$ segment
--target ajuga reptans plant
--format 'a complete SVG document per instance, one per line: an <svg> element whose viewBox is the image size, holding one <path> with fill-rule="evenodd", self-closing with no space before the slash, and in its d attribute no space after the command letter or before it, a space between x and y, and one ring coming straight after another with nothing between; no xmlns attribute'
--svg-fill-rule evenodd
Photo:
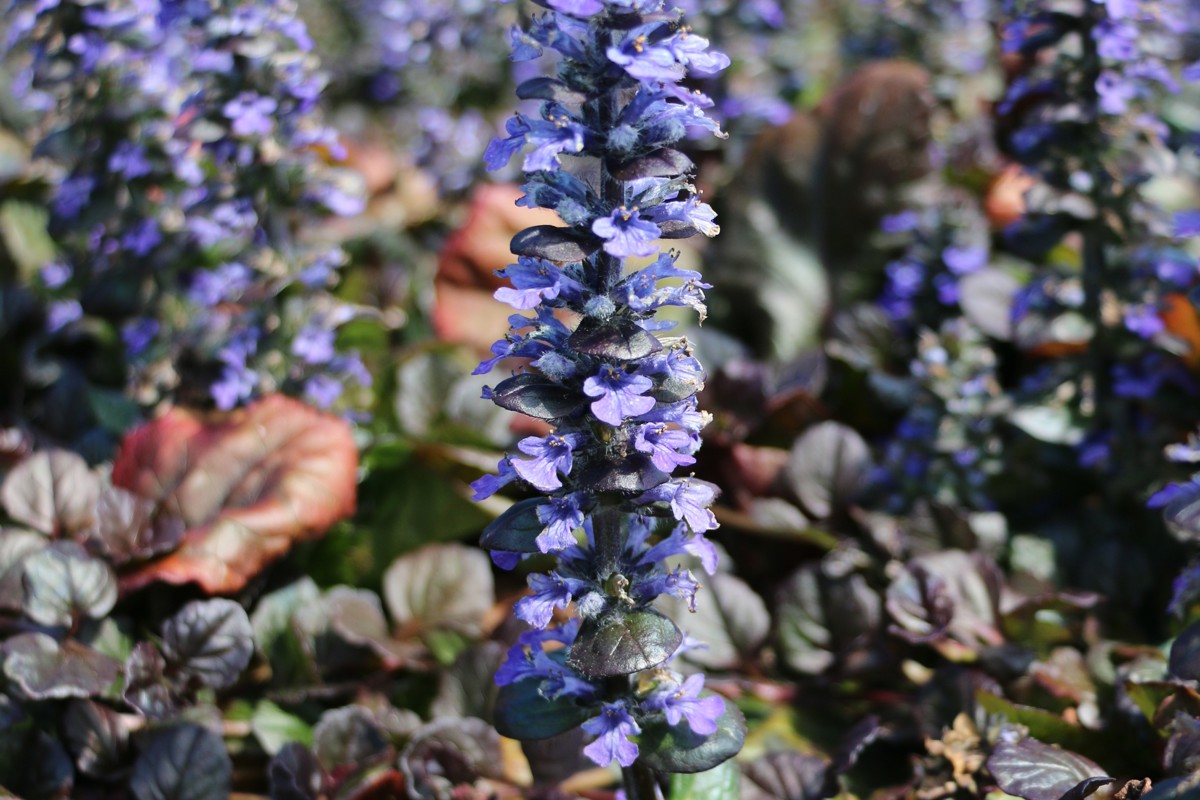
<svg viewBox="0 0 1200 800"><path fill-rule="evenodd" d="M241 0L117 0L107 3L14 1L10 41L24 57L17 92L40 111L38 150L59 172L49 210L49 228L60 257L43 268L34 289L47 305L45 337L50 343L99 327L102 339L119 341L137 399L148 406L169 392L178 399L228 409L275 389L301 395L322 408L334 404L346 385L370 381L358 356L335 351L336 330L357 313L326 292L345 256L337 247L300 234L325 216L357 214L363 206L353 177L330 166L344 155L335 132L324 124L317 105L326 81L317 66L305 26L290 1L248 2Z"/></svg>
<svg viewBox="0 0 1200 800"><path fill-rule="evenodd" d="M476 371L487 372L504 359L525 358L528 365L484 392L493 403L553 424L552 434L524 438L493 474L473 484L479 500L516 481L542 494L516 503L485 530L482 540L500 566L513 568L528 554L553 554L554 568L529 576L532 594L517 602L516 614L535 628L522 636L499 673L498 730L517 739L541 739L579 727L596 738L584 752L598 764L620 763L630 798L654 797L654 772L693 772L711 768L739 750L744 729L735 708L703 690L704 676L682 677L666 665L685 643L681 628L651 605L663 593L693 605L699 584L690 570L663 562L690 553L712 574L717 554L704 535L717 524L710 509L716 487L692 477L671 477L691 464L706 417L695 403L705 375L686 338L661 335L673 326L654 317L662 306L685 306L704 313L701 275L676 266L677 252L661 252L656 240L717 233L712 211L689 181L691 161L674 147L693 126L721 131L705 114L709 99L679 84L686 75L710 75L728 64L659 0L548 0L528 31L513 31L514 60L533 59L548 47L561 55L556 78L535 78L518 86L517 96L542 100L540 119L519 114L507 122L507 136L493 140L485 156L490 168L499 168L528 146L523 165L527 178L521 205L556 210L566 227L538 226L521 231L511 244L518 261L501 272L513 285L496 291L497 298L533 316L513 315L510 330ZM573 604L578 618L551 628L555 611ZM652 259L647 267L626 271L629 258ZM565 169L561 156L576 156L575 169Z"/></svg>

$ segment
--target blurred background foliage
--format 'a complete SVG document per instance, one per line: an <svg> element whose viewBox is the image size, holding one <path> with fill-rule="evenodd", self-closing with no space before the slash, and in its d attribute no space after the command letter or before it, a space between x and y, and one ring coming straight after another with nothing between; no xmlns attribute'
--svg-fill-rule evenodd
<svg viewBox="0 0 1200 800"><path fill-rule="evenodd" d="M697 86L712 95L729 140L694 144L698 184L718 212L722 235L681 255L712 284L704 326L679 317L709 374L700 405L713 415L694 472L722 487L713 538L727 553L696 614L673 614L710 647L683 655L746 714L751 731L736 767L671 782L670 798L978 797L1002 791L1038 800L1105 792L1134 800L1154 781L1156 798L1196 797L1200 728L1196 483L1200 334L1196 238L1175 237L1161 219L1200 207L1200 85L1144 101L1163 124L1157 141L1106 123L1095 169L1159 212L1099 203L1089 186L1059 180L1073 143L1029 149L1016 144L1037 98L1011 101L1012 87L1049 61L1003 48L1013 4L978 0L686 0L689 23L734 59L725 75ZM511 236L543 214L515 206L514 173L485 174L481 153L516 104L513 89L532 67L507 61L509 27L533 13L530 4L463 0L303 0L298 6L326 80L317 108L346 152L323 160L354 175L363 211L308 220L294 231L296 247L335 246L346 254L324 290L347 312L333 327L337 353L355 353L371 378L327 404L346 425L359 460L328 467L354 473L357 510L283 531L289 545L271 556L255 530L253 574L217 589L244 612L202 601L204 578L162 566L179 538L137 542L132 561L114 560L111 539L58 518L42 529L17 500L33 452L74 451L71 474L136 491L129 433L172 408L208 426L228 425L197 368L202 392L135 370L121 334L126 317L85 300L81 315L56 327L45 267L64 256L51 218L68 159L49 145L58 110L39 115L12 95L29 54L15 47L0 79L0 472L8 477L0 564L0 624L6 637L1 717L19 736L0 753L0 784L25 797L98 796L128 783L134 796L219 796L227 789L284 797L610 797L611 774L583 769L577 734L519 749L490 729L491 673L519 632L510 607L525 589L518 575L495 573L474 543L482 527L520 495L472 503L468 486L519 438L541 429L479 399L485 381L470 373L506 325L507 310L492 299ZM186 611L254 632L245 659L209 674L172 661L167 623ZM22 574L106 558L93 604L48 613L22 591ZM280 310L256 356L282 369L295 360L297 331L329 307L297 283L270 295ZM51 690L23 665L70 652L120 685ZM174 763L177 788L187 783L187 745L229 774L199 794L153 794L152 765ZM1110 269L1091 287L1089 229L1100 218ZM184 527L191 532L248 504L231 493ZM1180 64L1200 59L1195 25L1171 39ZM39 733L33 722L97 732L89 743ZM51 656L30 637L70 621ZM146 724L129 711L174 724L131 746ZM35 776L16 769L31 753L47 767ZM169 666L132 675L163 648ZM304 397L306 388L282 379L273 388ZM253 500L275 502L274 486L255 488ZM1083 0L1056 13L1091 14Z"/></svg>

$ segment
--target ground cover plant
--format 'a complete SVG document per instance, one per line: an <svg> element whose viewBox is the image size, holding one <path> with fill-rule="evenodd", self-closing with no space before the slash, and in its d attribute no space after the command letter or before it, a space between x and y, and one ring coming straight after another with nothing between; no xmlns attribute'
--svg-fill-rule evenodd
<svg viewBox="0 0 1200 800"><path fill-rule="evenodd" d="M650 798L1186 800L1200 794L1200 121L1200 8L1187 0L755 0L457 0L444 2L299 0L10 0L0 75L0 795L30 798Z"/></svg>

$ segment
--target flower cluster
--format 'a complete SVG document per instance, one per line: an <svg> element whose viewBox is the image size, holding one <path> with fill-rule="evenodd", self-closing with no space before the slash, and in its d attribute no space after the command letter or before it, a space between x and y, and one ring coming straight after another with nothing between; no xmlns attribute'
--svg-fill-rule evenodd
<svg viewBox="0 0 1200 800"><path fill-rule="evenodd" d="M166 390L228 410L263 392L284 388L326 408L336 401L347 381L364 385L370 380L356 355L336 352L336 330L356 314L327 293L344 256L340 249L298 234L327 215L355 215L362 207L357 181L329 164L344 157L335 132L323 124L315 106L324 87L305 28L288 0L261 3L236 0L141 0L18 2L10 36L30 57L19 81L30 104L45 110L39 148L63 170L51 203L50 230L60 247L61 259L43 268L40 283L48 303L47 328L51 336L91 320L117 328L143 402L151 402Z"/></svg>
<svg viewBox="0 0 1200 800"><path fill-rule="evenodd" d="M532 593L517 604L516 614L535 628L513 651L496 680L503 686L499 728L518 738L539 738L567 729L539 727L540 713L510 719L505 706L522 700L568 710L554 718L598 737L585 751L598 763L631 766L639 759L657 770L684 771L686 754L649 734L656 727L682 725L688 736L714 741L706 757L718 763L740 748L740 728L721 699L700 694L704 678L683 679L662 667L680 648L684 633L650 604L663 593L694 605L699 582L688 568L666 566L666 559L690 553L712 574L717 553L704 534L718 525L709 508L716 488L695 478L670 476L693 461L707 417L695 403L705 375L686 338L661 336L672 324L654 319L663 306L685 306L704 314L704 283L698 273L677 266L678 252L661 252L658 239L717 233L713 214L686 177L692 162L673 146L694 126L720 132L704 113L711 100L679 83L686 75L711 75L729 64L658 0L547 0L549 12L513 35L515 60L534 58L548 48L561 55L556 77L533 78L518 87L518 96L543 100L538 117L517 114L486 150L488 167L500 168L522 150L527 179L520 205L554 209L567 226L527 228L511 242L517 261L499 273L511 282L495 296L523 313L510 317L511 330L476 371L484 374L506 359L524 358L526 367L484 392L496 405L552 423L553 433L523 439L497 470L473 484L479 500L514 482L542 493L517 503L484 531L483 542L499 565L512 568L529 554L553 554L555 567L529 577ZM557 611L573 604L580 620L543 632ZM580 170L565 170L563 155L580 156ZM639 269L625 268L630 258L653 259ZM651 669L643 681L616 680Z"/></svg>

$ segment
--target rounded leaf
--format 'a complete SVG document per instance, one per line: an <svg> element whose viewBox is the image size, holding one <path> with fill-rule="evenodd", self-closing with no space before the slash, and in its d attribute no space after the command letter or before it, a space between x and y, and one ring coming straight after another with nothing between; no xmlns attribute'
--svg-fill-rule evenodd
<svg viewBox="0 0 1200 800"><path fill-rule="evenodd" d="M0 501L10 517L34 529L53 536L75 533L87 529L92 523L100 483L81 457L68 451L52 450L33 454L25 459L11 471L0 488Z"/></svg>
<svg viewBox="0 0 1200 800"><path fill-rule="evenodd" d="M389 567L383 578L383 594L394 623L410 634L440 628L454 629L469 636L480 636L483 619L495 601L493 579L489 558L481 550L458 544L430 545L400 558Z"/></svg>
<svg viewBox="0 0 1200 800"><path fill-rule="evenodd" d="M819 800L823 797L829 763L821 757L795 752L775 752L761 757L743 766L743 783L742 800Z"/></svg>
<svg viewBox="0 0 1200 800"><path fill-rule="evenodd" d="M579 706L570 697L546 698L539 692L540 680L526 679L500 687L493 712L493 722L497 730L502 736L523 741L548 739L576 728L594 714L590 710Z"/></svg>
<svg viewBox="0 0 1200 800"><path fill-rule="evenodd" d="M89 700L74 700L69 705L63 719L64 740L80 771L94 777L104 777L122 768L129 754L129 731L120 715L106 706Z"/></svg>
<svg viewBox="0 0 1200 800"><path fill-rule="evenodd" d="M569 338L569 345L578 352L606 360L621 361L639 360L661 350L662 345L658 338L644 330L631 319L614 319L600 320L594 317L584 317Z"/></svg>
<svg viewBox="0 0 1200 800"><path fill-rule="evenodd" d="M704 588L699 596L696 613L688 613L683 602L672 598L664 603L671 618L680 620L688 635L705 643L706 648L687 651L682 657L692 663L711 669L727 669L735 667L758 650L766 640L771 624L770 615L762 598L741 579L728 573L719 572L702 580Z"/></svg>
<svg viewBox="0 0 1200 800"><path fill-rule="evenodd" d="M1200 681L1200 622L1194 622L1182 631L1172 644L1169 656L1169 670L1171 675L1182 680Z"/></svg>
<svg viewBox="0 0 1200 800"><path fill-rule="evenodd" d="M284 746L274 757L269 764L268 773L271 800L315 800L319 797L324 778L323 773L316 758L310 749L299 743L293 743Z"/></svg>
<svg viewBox="0 0 1200 800"><path fill-rule="evenodd" d="M187 529L180 547L166 557L148 564L121 580L124 589L134 589L156 581L175 583L196 582L209 594L238 592L270 562L284 554L295 540L316 538L355 510L358 451L349 424L340 418L320 413L293 399L274 394L216 419L178 407L127 435L112 468L113 484L153 501L162 513L181 518Z"/></svg>
<svg viewBox="0 0 1200 800"><path fill-rule="evenodd" d="M501 408L546 421L554 421L571 415L582 407L584 399L579 393L535 373L525 372L503 380L492 391L491 400Z"/></svg>
<svg viewBox="0 0 1200 800"><path fill-rule="evenodd" d="M240 605L226 598L190 602L164 623L162 630L162 653L167 662L177 669L182 677L195 679L203 685L216 689L223 689L233 685L248 664L254 652L253 632L248 615Z"/></svg>
<svg viewBox="0 0 1200 800"><path fill-rule="evenodd" d="M47 541L44 536L27 530L9 528L0 531L0 609L11 611L20 611L24 598L23 575L25 563L29 556L47 546Z"/></svg>
<svg viewBox="0 0 1200 800"><path fill-rule="evenodd" d="M529 498L515 503L485 527L480 539L480 545L485 549L521 553L536 553L540 551L536 541L537 537L546 526L539 519L537 513L539 508L548 502L543 498Z"/></svg>
<svg viewBox="0 0 1200 800"><path fill-rule="evenodd" d="M115 574L105 562L92 557L77 543L70 541L59 541L28 557L25 562L23 574L24 595L23 612L37 623L48 626L70 626L80 615L96 619L104 617L115 605L118 594Z"/></svg>
<svg viewBox="0 0 1200 800"><path fill-rule="evenodd" d="M1059 800L1082 785L1086 784L1072 800L1081 800L1100 786L1113 781L1098 765L1086 758L1070 751L1044 744L1029 736L1016 742L1002 741L997 744L986 765L999 786L1005 793L1029 800Z"/></svg>
<svg viewBox="0 0 1200 800"><path fill-rule="evenodd" d="M34 700L93 697L105 692L116 680L120 666L117 661L72 640L61 643L43 632L22 633L5 641L2 649L4 674L27 697Z"/></svg>
<svg viewBox="0 0 1200 800"><path fill-rule="evenodd" d="M869 449L866 443L856 431L837 422L825 421L810 428L794 443L786 472L794 492L809 513L819 519L827 518L843 503L849 500L860 490L871 463Z"/></svg>
<svg viewBox="0 0 1200 800"><path fill-rule="evenodd" d="M744 743L746 732L745 720L739 709L730 701L725 702L725 711L717 721L718 731L708 736L696 734L683 719L678 725L669 725L664 717L657 717L643 723L639 746L639 761L655 770L673 773L696 773L712 769L737 754ZM701 696L709 696L711 692L702 692Z"/></svg>
<svg viewBox="0 0 1200 800"><path fill-rule="evenodd" d="M221 737L200 725L185 723L162 729L156 733L135 764L129 786L131 793L139 800L224 800L229 797L232 781L232 762Z"/></svg>
<svg viewBox="0 0 1200 800"><path fill-rule="evenodd" d="M313 731L313 750L321 765L327 769L348 765L361 766L390 752L388 742L381 727L372 712L364 706L351 705L323 713Z"/></svg>
<svg viewBox="0 0 1200 800"><path fill-rule="evenodd" d="M670 658L682 642L683 634L671 619L652 609L644 608L627 612L618 610L585 620L571 649L568 664L590 678L625 675L654 667Z"/></svg>

